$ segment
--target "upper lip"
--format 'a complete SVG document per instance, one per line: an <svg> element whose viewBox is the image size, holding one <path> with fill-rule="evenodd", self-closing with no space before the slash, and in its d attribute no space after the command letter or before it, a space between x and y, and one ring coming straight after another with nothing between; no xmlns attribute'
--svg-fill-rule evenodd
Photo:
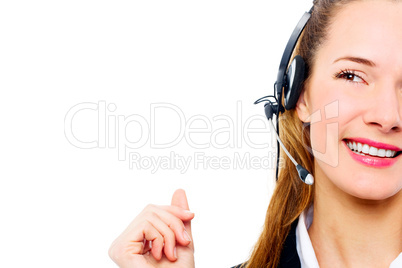
<svg viewBox="0 0 402 268"><path fill-rule="evenodd" d="M346 138L346 140L350 141L354 141L363 144L367 144L367 145L375 147L379 149L391 150L394 151L401 151L402 149L396 146L384 143L379 142L365 138Z"/></svg>

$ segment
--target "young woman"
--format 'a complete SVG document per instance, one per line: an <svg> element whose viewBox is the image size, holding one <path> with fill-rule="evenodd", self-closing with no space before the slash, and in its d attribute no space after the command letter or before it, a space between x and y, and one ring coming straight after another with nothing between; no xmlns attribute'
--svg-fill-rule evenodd
<svg viewBox="0 0 402 268"><path fill-rule="evenodd" d="M280 135L285 146L296 161L311 172L315 179L314 186L305 185L299 178L292 162L287 157L279 173L278 181L267 212L264 228L250 258L242 267L402 267L402 52L402 1L380 0L314 0L314 8L294 53L300 55L307 64L302 92L295 108L279 115ZM178 189L173 196L171 206L148 206L113 243L109 252L112 259L121 267L194 267L190 220L195 216L189 211L184 191Z"/></svg>

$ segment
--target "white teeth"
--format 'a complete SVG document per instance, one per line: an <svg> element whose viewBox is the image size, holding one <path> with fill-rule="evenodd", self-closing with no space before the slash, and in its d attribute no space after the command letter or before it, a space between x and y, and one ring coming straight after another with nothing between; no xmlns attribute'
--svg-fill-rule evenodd
<svg viewBox="0 0 402 268"><path fill-rule="evenodd" d="M397 152L392 150L381 149L365 144L358 143L350 141L346 143L350 150L351 150L355 153L361 155L368 155L380 157L386 157L390 158L395 156Z"/></svg>
<svg viewBox="0 0 402 268"><path fill-rule="evenodd" d="M349 141L347 144L350 150L351 149L352 150L353 149L351 143Z"/></svg>
<svg viewBox="0 0 402 268"><path fill-rule="evenodd" d="M369 146L366 144L364 144L362 150L362 151L364 154L368 154L369 152Z"/></svg>
<svg viewBox="0 0 402 268"><path fill-rule="evenodd" d="M369 154L373 156L377 156L378 149L374 147L371 146L369 150Z"/></svg>
<svg viewBox="0 0 402 268"><path fill-rule="evenodd" d="M381 157L385 157L386 155L386 150L384 149L379 149L377 153L377 156Z"/></svg>

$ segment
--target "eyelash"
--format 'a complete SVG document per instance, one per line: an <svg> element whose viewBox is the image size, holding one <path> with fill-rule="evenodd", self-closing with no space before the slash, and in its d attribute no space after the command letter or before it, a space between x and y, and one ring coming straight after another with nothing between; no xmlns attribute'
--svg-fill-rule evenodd
<svg viewBox="0 0 402 268"><path fill-rule="evenodd" d="M334 74L334 78L343 79L344 79L349 82L354 83L362 83L367 84L367 83L361 76L357 75L355 71L347 69L343 70L342 70L339 72ZM358 78L362 80L362 82L357 82L352 80L355 78ZM348 76L353 76L352 79L348 78Z"/></svg>

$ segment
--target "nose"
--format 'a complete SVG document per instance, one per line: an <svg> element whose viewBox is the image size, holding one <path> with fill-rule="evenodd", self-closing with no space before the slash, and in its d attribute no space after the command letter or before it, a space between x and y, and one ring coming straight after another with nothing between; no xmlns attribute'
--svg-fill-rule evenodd
<svg viewBox="0 0 402 268"><path fill-rule="evenodd" d="M395 88L395 86L392 87L383 85L381 88L376 88L374 96L371 97L372 101L368 102L372 105L368 105L367 111L364 115L364 120L366 124L371 125L379 129L382 133L397 132L402 131L402 87Z"/></svg>

